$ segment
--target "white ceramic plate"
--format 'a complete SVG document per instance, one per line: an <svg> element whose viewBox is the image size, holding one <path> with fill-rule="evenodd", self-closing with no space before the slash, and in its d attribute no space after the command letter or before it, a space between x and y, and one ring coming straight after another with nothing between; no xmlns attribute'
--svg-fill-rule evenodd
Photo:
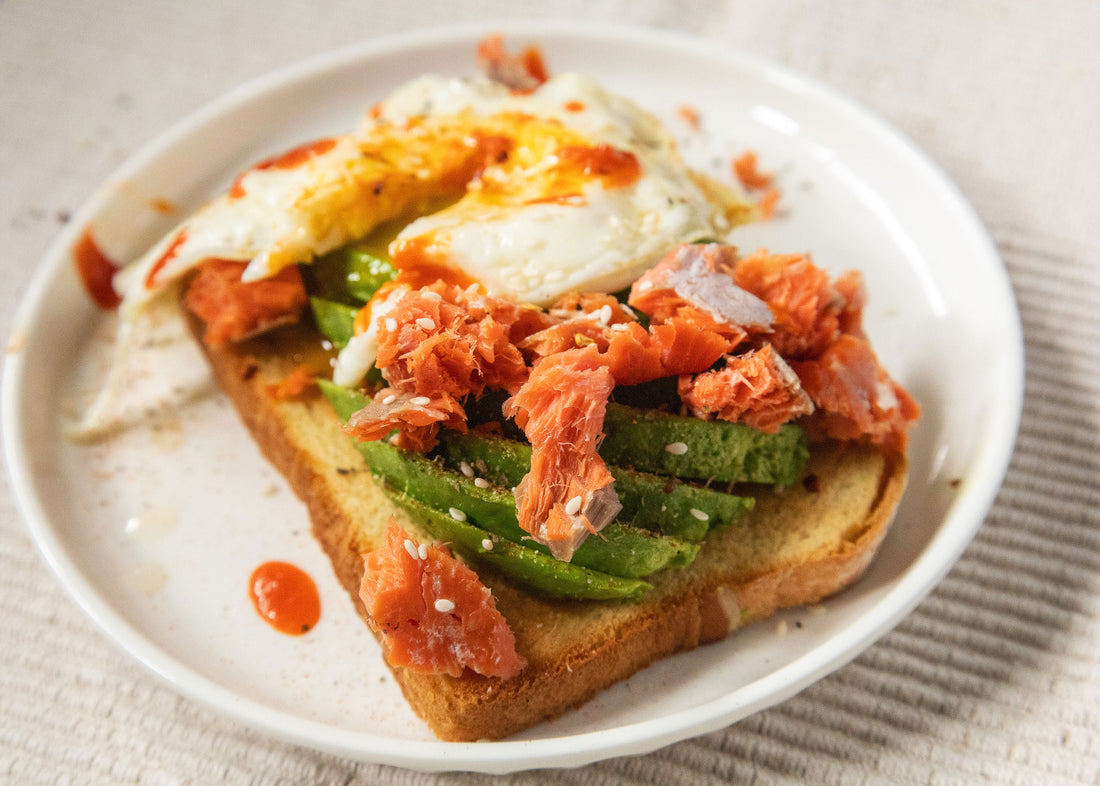
<svg viewBox="0 0 1100 786"><path fill-rule="evenodd" d="M1022 346L1017 312L1004 269L985 231L957 190L912 144L857 106L814 83L767 64L690 39L647 31L540 23L501 26L511 44L539 43L552 70L586 71L667 119L692 164L729 179L729 159L749 147L758 151L763 167L777 172L784 206L778 219L742 231L740 246L812 252L822 267L863 270L869 289L868 329L884 363L923 405L924 415L911 440L911 486L879 557L863 581L819 610L789 612L785 637L773 620L738 633L725 642L666 660L553 723L497 743L456 744L437 742L408 709L382 664L380 654L308 533L305 511L256 451L223 398L211 394L179 409L177 416L100 445L75 445L63 437L63 425L102 369L110 322L89 304L72 272L69 250L81 231L90 226L110 257L131 259L178 219L255 161L306 140L351 128L363 110L399 84L423 72L472 73L474 47L486 29L425 33L372 43L295 67L237 90L177 126L134 156L82 209L46 255L23 304L5 362L3 414L6 460L20 507L38 544L68 590L111 638L181 692L252 727L293 742L356 758L415 768L505 771L534 767L573 766L616 755L635 754L718 728L786 698L850 660L900 620L939 581L969 542L995 497L1013 445L1022 397ZM325 607L320 625L302 638L273 633L252 610L245 589L252 568L273 557L295 562L317 578ZM691 131L675 110L686 103L701 112L702 130ZM188 377L172 359L173 384L203 386L203 373ZM174 216L158 211L162 199L178 208Z"/></svg>

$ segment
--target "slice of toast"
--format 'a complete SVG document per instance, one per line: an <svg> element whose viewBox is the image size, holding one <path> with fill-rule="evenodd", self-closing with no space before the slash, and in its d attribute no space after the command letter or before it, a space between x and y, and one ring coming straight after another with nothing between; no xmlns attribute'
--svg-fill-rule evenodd
<svg viewBox="0 0 1100 786"><path fill-rule="evenodd" d="M654 587L640 602L579 602L541 599L524 592L490 570L475 566L516 635L517 649L530 663L518 677L504 681L467 672L459 678L391 668L411 706L441 740L499 739L560 714L663 657L723 638L734 629L772 615L778 608L814 603L848 586L865 571L883 537L908 479L905 458L854 445L815 444L802 481L782 491L761 490L754 511L729 529L708 536L693 565L651 576ZM303 362L320 374L329 367L316 334L306 327L290 327L241 344L206 349L216 377L268 459L283 474L309 509L314 531L361 616L367 617L358 593L363 571L362 555L378 546L391 513L418 540L432 540L387 499L345 434L327 401L321 395L281 402L270 391Z"/></svg>

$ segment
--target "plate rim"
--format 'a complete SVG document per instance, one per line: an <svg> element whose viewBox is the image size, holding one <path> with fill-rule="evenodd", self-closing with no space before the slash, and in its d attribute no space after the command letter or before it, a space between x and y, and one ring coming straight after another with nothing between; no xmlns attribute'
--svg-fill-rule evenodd
<svg viewBox="0 0 1100 786"><path fill-rule="evenodd" d="M43 307L49 284L77 235L109 198L113 184L139 170L197 129L240 104L331 70L439 42L455 43L494 32L510 35L611 41L628 46L646 42L673 51L686 48L755 75L844 112L889 145L940 190L993 264L998 292L1010 309L1008 344L1013 350L1002 365L1005 396L995 403L989 429L974 452L975 483L958 496L926 546L883 596L850 626L796 660L733 693L676 713L619 727L542 739L468 743L404 740L395 752L392 738L341 729L274 710L197 674L148 640L109 605L69 559L35 492L20 414L25 352L6 352L0 386L0 420L8 479L17 507L38 548L66 590L107 637L174 690L228 718L281 740L357 759L422 770L471 770L500 773L535 767L573 767L616 756L642 753L723 727L788 698L847 663L890 630L929 594L957 561L982 524L1003 482L1018 432L1024 393L1024 350L1020 315L1007 273L989 233L958 187L922 149L870 110L819 81L744 51L725 51L717 41L685 33L634 25L616 25L549 18L494 23L481 21L382 36L309 57L248 80L179 119L137 149L93 191L41 257L13 320L9 348L34 322Z"/></svg>

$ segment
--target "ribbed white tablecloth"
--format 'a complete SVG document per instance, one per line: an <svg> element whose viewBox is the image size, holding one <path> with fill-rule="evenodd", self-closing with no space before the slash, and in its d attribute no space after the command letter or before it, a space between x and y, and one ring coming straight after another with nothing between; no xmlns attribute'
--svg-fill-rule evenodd
<svg viewBox="0 0 1100 786"><path fill-rule="evenodd" d="M1100 5L1090 0L1051 3L986 0L910 2L580 0L555 4L553 15L678 29L772 60L813 77L864 104L916 141L955 181L986 223L1008 267L1021 310L1028 363L1025 406L1017 448L1003 489L977 538L942 584L904 622L849 665L790 700L723 730L639 757L614 759L577 770L510 775L501 782L624 783L1099 783L1100 779L1100 212ZM399 3L316 0L301 3L6 0L0 4L0 294L6 336L12 313L43 251L71 212L135 149L187 113L242 82L293 60L368 38L445 23L533 16L541 7L500 0L405 0ZM110 784L488 783L490 776L418 773L345 760L264 738L177 696L100 634L61 588L35 549L4 485L0 491L0 780L6 783Z"/></svg>

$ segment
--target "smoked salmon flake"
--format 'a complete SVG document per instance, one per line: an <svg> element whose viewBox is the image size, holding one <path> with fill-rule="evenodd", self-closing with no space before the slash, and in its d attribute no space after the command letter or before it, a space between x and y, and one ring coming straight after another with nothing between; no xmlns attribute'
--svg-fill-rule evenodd
<svg viewBox="0 0 1100 786"><path fill-rule="evenodd" d="M717 242L679 245L632 285L627 304L610 294L594 292L563 295L548 311L486 294L475 285L464 287L442 281L403 293L379 321L377 365L388 385L347 422L347 431L362 440L386 438L399 447L420 452L435 448L440 430L467 431L465 403L491 389L510 393L500 412L523 431L532 448L531 469L514 490L519 526L558 558L567 562L585 539L613 521L621 509L611 473L598 452L606 409L614 388L675 377L682 407L696 417L738 422L771 434L792 420L804 425L812 438L866 441L887 449L905 450L908 426L920 415L916 402L883 370L864 335L861 318L867 295L858 271L832 277L803 254L772 254L764 248L742 257L735 247ZM477 428L502 430L502 422L490 421Z"/></svg>
<svg viewBox="0 0 1100 786"><path fill-rule="evenodd" d="M526 666L526 659L517 653L515 638L506 620L497 608L492 594L473 571L453 557L447 548L438 544L418 544L391 518L386 530L382 547L364 556L364 574L360 589L360 597L369 615L371 628L381 635L387 661L391 666L408 668L415 671L460 677L466 668L485 676L509 679L519 674Z"/></svg>
<svg viewBox="0 0 1100 786"><path fill-rule="evenodd" d="M682 376L677 387L682 401L696 417L720 419L749 425L768 433L774 433L785 423L797 417L813 413L814 406L809 396L802 388L799 378L791 368L775 351L770 344L741 355L727 357L723 368L712 370L696 376Z"/></svg>
<svg viewBox="0 0 1100 786"><path fill-rule="evenodd" d="M614 486L614 479L597 450L602 437L606 406L615 383L610 371L595 346L562 353L536 363L527 382L504 406L504 414L514 417L532 444L531 469L516 489L519 525L546 546L556 558L568 561L577 547L589 534L597 532L613 520L621 508ZM579 507L569 503L576 498L580 500Z"/></svg>
<svg viewBox="0 0 1100 786"><path fill-rule="evenodd" d="M186 306L206 324L203 340L212 346L244 339L278 325L296 322L308 301L305 286L297 266L286 267L273 277L253 282L241 282L241 276L247 263L218 259L212 259L202 264L185 294Z"/></svg>
<svg viewBox="0 0 1100 786"><path fill-rule="evenodd" d="M883 370L868 342L864 338L844 334L816 359L791 363L805 389L817 405L819 410L804 423L812 436L824 436L844 440L865 440L885 448L905 451L908 426L919 417L920 408L913 398Z"/></svg>

